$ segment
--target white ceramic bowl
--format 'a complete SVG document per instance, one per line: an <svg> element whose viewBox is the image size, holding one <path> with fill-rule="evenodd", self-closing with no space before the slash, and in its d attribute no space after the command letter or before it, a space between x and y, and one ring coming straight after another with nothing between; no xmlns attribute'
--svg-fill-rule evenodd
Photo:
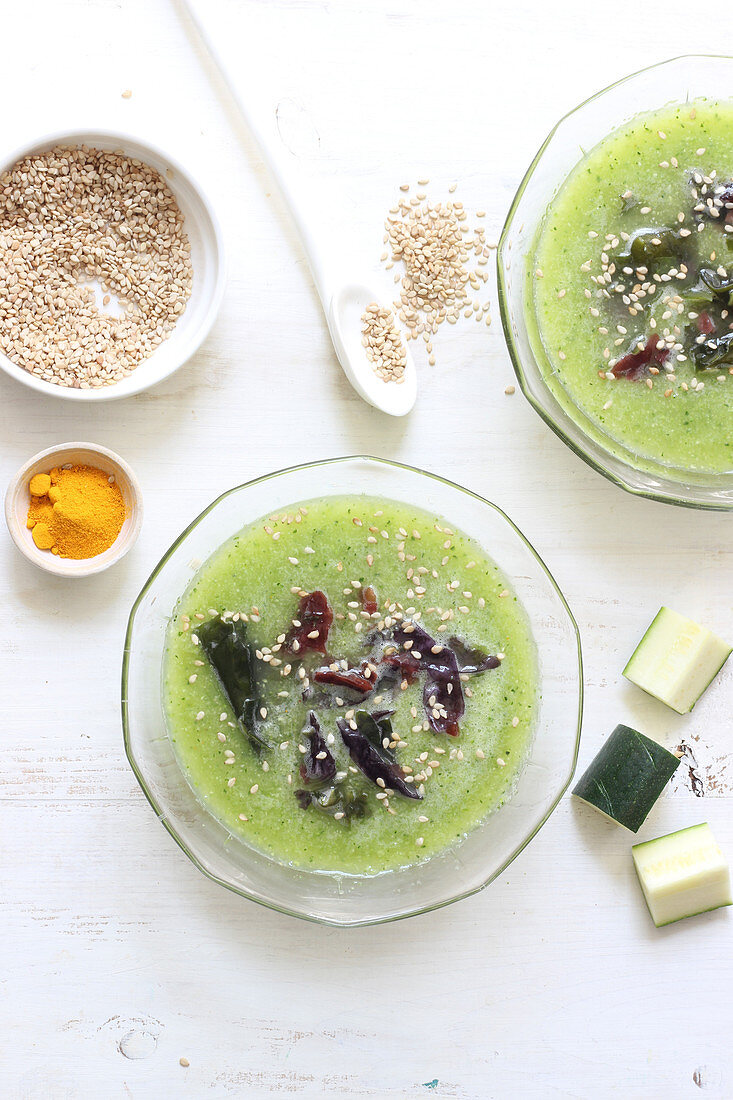
<svg viewBox="0 0 733 1100"><path fill-rule="evenodd" d="M12 480L6 492L5 511L7 526L15 544L28 560L41 569L59 576L74 578L84 577L104 571L124 556L131 548L139 535L143 514L141 489L133 472L120 456L108 449L91 443L72 442L41 451L23 465ZM67 463L93 466L115 477L125 503L126 517L116 541L103 553L87 559L63 558L37 547L26 524L30 501L29 482L36 473L47 473L53 468Z"/></svg>
<svg viewBox="0 0 733 1100"><path fill-rule="evenodd" d="M85 145L107 151L121 151L146 163L161 174L174 194L185 220L185 227L191 246L193 284L191 296L171 335L129 375L113 385L87 389L77 389L46 382L17 365L0 352L0 368L11 377L35 390L54 396L76 401L102 401L126 397L149 388L171 375L193 355L208 334L220 307L225 284L226 264L221 230L211 205L200 187L180 164L160 149L133 137L114 131L91 130L55 133L47 135L28 145L0 157L0 174L26 156L51 149L56 145L75 146Z"/></svg>

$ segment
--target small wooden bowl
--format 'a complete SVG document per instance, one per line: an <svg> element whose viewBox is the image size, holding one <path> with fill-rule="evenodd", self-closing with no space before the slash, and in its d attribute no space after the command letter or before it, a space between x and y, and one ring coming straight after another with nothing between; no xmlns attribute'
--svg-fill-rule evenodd
<svg viewBox="0 0 733 1100"><path fill-rule="evenodd" d="M141 489L133 472L120 456L101 446L83 442L71 442L39 452L21 467L8 487L5 499L5 513L8 529L17 547L26 558L41 569L59 576L76 578L89 576L104 571L120 559L131 549L139 534L143 514ZM29 482L36 473L48 473L51 469L68 463L93 466L114 477L121 491L125 506L126 517L117 539L106 551L91 558L81 559L64 558L38 548L26 523L30 500Z"/></svg>

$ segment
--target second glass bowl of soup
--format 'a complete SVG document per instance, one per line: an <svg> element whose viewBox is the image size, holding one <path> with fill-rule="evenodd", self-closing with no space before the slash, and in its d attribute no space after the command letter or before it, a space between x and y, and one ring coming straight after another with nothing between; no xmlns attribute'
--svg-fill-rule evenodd
<svg viewBox="0 0 733 1100"><path fill-rule="evenodd" d="M728 313L733 289L733 59L720 57L681 57L639 72L597 94L559 121L533 161L514 200L502 234L498 256L499 294L503 325L518 380L526 396L552 429L585 461L628 491L670 503L720 510L733 509L733 316Z"/></svg>

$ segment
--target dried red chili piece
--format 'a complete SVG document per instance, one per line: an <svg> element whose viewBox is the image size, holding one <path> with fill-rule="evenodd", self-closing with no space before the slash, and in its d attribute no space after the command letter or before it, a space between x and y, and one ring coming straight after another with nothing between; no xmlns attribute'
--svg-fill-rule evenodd
<svg viewBox="0 0 733 1100"><path fill-rule="evenodd" d="M314 682L352 690L365 695L371 693L375 686L375 677L368 678L364 674L368 664L364 663L360 668L340 669L336 670L327 666L317 669L312 676Z"/></svg>
<svg viewBox="0 0 733 1100"><path fill-rule="evenodd" d="M666 346L659 347L660 341L658 336L651 335L644 346L631 351L616 362L611 371L617 379L621 377L631 381L639 381L647 375L650 366L662 365L669 356L670 350Z"/></svg>
<svg viewBox="0 0 733 1100"><path fill-rule="evenodd" d="M299 771L302 781L306 783L325 783L334 777L336 773L336 765L333 757L322 734L320 725L314 713L310 711L308 718L311 729L304 732L308 739L308 748L306 753L302 755Z"/></svg>
<svg viewBox="0 0 733 1100"><path fill-rule="evenodd" d="M330 627L333 621L333 614L325 594L318 589L301 597L295 620L301 625L291 627L286 636L283 646L284 652L292 654L313 651L325 655Z"/></svg>

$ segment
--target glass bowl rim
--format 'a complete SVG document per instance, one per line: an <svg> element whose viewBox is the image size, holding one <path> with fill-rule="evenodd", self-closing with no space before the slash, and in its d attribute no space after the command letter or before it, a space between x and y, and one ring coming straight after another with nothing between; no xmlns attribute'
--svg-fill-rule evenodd
<svg viewBox="0 0 733 1100"><path fill-rule="evenodd" d="M582 727L584 699L584 680L581 638L579 627L560 587L539 553L502 508L473 491L449 479L407 464L364 454L354 454L293 465L251 479L222 492L189 523L166 550L145 581L131 607L125 635L121 676L121 711L124 747L127 759L141 789L160 822L186 856L205 877L235 894L271 910L321 925L344 928L385 924L437 910L480 892L505 871L548 821L572 782L577 764ZM137 612L150 587L168 562L194 528L224 500L239 491L288 474L310 469L345 464L351 462L360 462L393 468L429 478L470 497L493 510L510 528L529 551L548 580L559 600L575 635L578 668L577 713L572 758L568 773L542 819L502 862L500 867L481 883L445 899L416 907L384 917L368 917L343 923L293 909L265 898L253 896L250 892L224 880L207 868L180 836L153 794L137 762L131 745L127 689L132 637Z"/></svg>
<svg viewBox="0 0 733 1100"><path fill-rule="evenodd" d="M685 61L710 60L733 61L733 55L710 53L691 53L676 55L634 71L614 81L587 97L560 117L546 136L522 178L507 213L497 247L497 292L501 321L507 347L516 377L525 398L554 433L575 454L589 466L615 485L632 495L653 500L674 507L684 507L699 510L725 512L733 510L733 505L720 501L694 501L634 485L614 473L569 437L553 416L531 392L511 328L508 298L503 262L506 257L508 238L521 200L537 167L549 145L563 124L590 104L614 89L646 73Z"/></svg>

